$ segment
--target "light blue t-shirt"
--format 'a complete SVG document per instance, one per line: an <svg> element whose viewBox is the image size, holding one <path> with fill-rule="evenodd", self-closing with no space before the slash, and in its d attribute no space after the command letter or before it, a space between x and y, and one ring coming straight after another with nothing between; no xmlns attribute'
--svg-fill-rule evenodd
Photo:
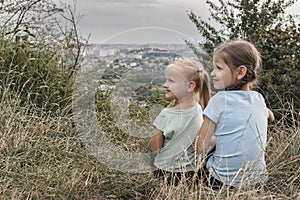
<svg viewBox="0 0 300 200"><path fill-rule="evenodd" d="M266 181L266 170L266 166L264 153L267 139L267 125L268 111L264 99L260 93L253 91L220 91L212 97L204 111L204 115L210 119L216 124L215 133L217 139L216 144L216 150L208 160L206 166L214 178L219 180L224 183L235 187L248 185Z"/></svg>
<svg viewBox="0 0 300 200"><path fill-rule="evenodd" d="M163 109L159 115L156 118L153 123L156 128L162 131L165 138L163 146L158 154L155 159L154 164L157 168L167 171L174 172L190 171L194 171L195 165L195 150L194 145L195 139L198 134L201 125L203 121L203 112L201 106L197 103L196 105L190 108L181 110L175 110L167 108Z"/></svg>

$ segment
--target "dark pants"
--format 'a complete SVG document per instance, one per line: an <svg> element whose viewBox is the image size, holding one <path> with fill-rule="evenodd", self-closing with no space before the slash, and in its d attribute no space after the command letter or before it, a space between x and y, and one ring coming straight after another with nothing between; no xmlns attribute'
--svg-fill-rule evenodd
<svg viewBox="0 0 300 200"><path fill-rule="evenodd" d="M155 177L162 179L164 179L168 185L173 185L177 186L180 183L192 183L193 181L197 181L199 180L198 175L195 171L183 172L171 172L159 169L157 169L153 172Z"/></svg>
<svg viewBox="0 0 300 200"><path fill-rule="evenodd" d="M188 172L170 172L159 169L155 170L154 172L154 176L165 180L168 185L173 185L177 186L180 183L185 183L190 184L194 183L195 184L200 184L204 179L204 185L213 189L214 190L218 190L222 188L224 184L219 180L211 176L206 168L202 169L197 172L192 171ZM230 186L230 189L233 189L235 187ZM203 178L202 180L200 179Z"/></svg>
<svg viewBox="0 0 300 200"><path fill-rule="evenodd" d="M224 184L219 180L214 178L214 177L210 175L208 170L205 168L203 169L204 173L204 184L208 187L212 188L213 190L217 190L221 189Z"/></svg>

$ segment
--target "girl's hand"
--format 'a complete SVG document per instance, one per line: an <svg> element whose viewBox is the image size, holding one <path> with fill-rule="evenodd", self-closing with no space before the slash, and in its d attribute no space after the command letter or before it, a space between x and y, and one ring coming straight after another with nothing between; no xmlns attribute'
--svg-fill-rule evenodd
<svg viewBox="0 0 300 200"><path fill-rule="evenodd" d="M164 137L163 132L157 129L155 129L154 133L150 139L149 146L150 151L154 153L158 153L162 147L164 142Z"/></svg>
<svg viewBox="0 0 300 200"><path fill-rule="evenodd" d="M268 121L269 123L274 121L275 119L273 112L268 108L269 118L268 116Z"/></svg>
<svg viewBox="0 0 300 200"><path fill-rule="evenodd" d="M200 129L199 134L196 141L196 149L198 153L203 153L201 154L205 155L212 150L215 145L216 140L215 133L215 128L216 124L211 120L208 117L204 116L204 120L202 124Z"/></svg>
<svg viewBox="0 0 300 200"><path fill-rule="evenodd" d="M216 145L216 141L217 139L215 135L213 135L210 139L210 146L215 146Z"/></svg>

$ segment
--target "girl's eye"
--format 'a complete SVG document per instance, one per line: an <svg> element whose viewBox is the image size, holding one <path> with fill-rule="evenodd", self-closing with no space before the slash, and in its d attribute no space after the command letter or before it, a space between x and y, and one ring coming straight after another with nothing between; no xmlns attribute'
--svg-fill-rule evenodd
<svg viewBox="0 0 300 200"><path fill-rule="evenodd" d="M217 66L215 67L219 70L223 69L219 66Z"/></svg>
<svg viewBox="0 0 300 200"><path fill-rule="evenodd" d="M174 82L173 79L169 78L166 78L166 81L170 82Z"/></svg>

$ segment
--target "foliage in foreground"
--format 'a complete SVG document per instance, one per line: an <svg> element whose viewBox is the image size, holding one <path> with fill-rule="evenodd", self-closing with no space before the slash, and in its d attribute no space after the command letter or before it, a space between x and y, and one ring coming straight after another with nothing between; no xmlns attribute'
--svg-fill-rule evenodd
<svg viewBox="0 0 300 200"><path fill-rule="evenodd" d="M70 104L70 98L72 91L72 85L74 81L74 77L71 70L58 64L59 59L62 59L58 52L49 52L49 50L44 48L40 45L36 44L32 44L27 41L23 41L13 42L7 39L0 38L0 72L1 97L6 92L14 93L20 99L22 104L25 105L29 102L36 107L43 108L46 110L58 110L63 108Z"/></svg>
<svg viewBox="0 0 300 200"><path fill-rule="evenodd" d="M69 108L72 91L72 87L74 82L75 68L81 58L81 54L84 49L84 41L78 33L77 24L80 19L77 15L75 7L69 6L62 4L59 6L54 2L50 0L35 0L31 1L23 0L9 0L0 2L0 18L0 98L4 98L4 93L10 93L19 98L22 105L28 105L41 108L43 112L54 111L61 112L61 110L68 112L65 108Z"/></svg>
<svg viewBox="0 0 300 200"><path fill-rule="evenodd" d="M259 188L253 188L239 189L230 191L225 188L218 192L214 192L200 184L192 188L182 184L177 187L168 187L154 178L151 173L133 174L121 172L108 168L88 152L74 128L72 115L52 115L33 109L28 106L23 106L17 98L6 95L2 100L0 106L0 132L1 136L0 155L0 199L7 199L113 199L117 198L130 199L247 199L290 199L295 199L300 192L300 148L299 115L294 115L294 126L287 126L285 113L294 113L291 107L281 112L283 116L270 126L267 153L267 163L270 176L269 182ZM117 144L122 143L125 149L132 149L132 145L136 145L141 149L146 149L148 144L132 140L128 141L128 137L110 138Z"/></svg>

